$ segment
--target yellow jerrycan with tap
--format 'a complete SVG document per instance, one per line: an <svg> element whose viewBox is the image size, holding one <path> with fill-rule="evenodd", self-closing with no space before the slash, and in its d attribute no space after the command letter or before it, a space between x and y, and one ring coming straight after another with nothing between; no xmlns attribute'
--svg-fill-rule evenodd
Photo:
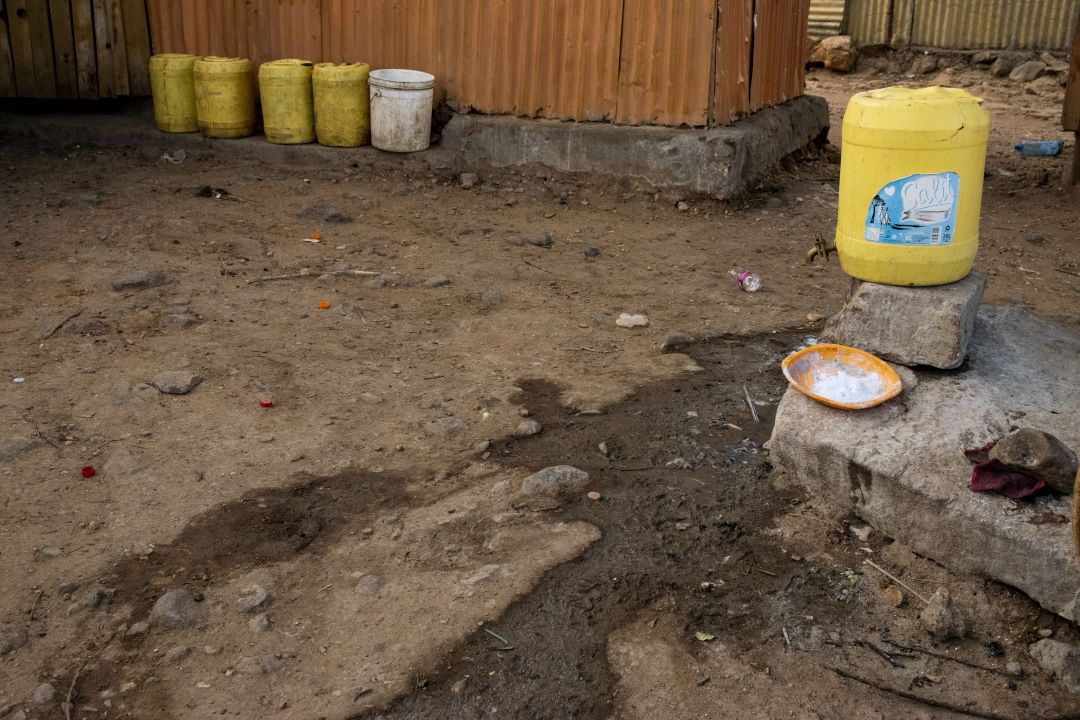
<svg viewBox="0 0 1080 720"><path fill-rule="evenodd" d="M852 277L871 282L903 286L933 286L959 281L969 273L977 253L984 170L990 118L981 101L964 90L942 87L914 89L893 87L854 94L844 114L836 248L843 268Z"/></svg>

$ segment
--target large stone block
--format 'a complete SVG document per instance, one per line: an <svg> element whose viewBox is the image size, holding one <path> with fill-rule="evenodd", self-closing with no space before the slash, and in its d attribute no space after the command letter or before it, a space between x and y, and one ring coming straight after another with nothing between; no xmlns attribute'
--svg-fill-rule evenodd
<svg viewBox="0 0 1080 720"><path fill-rule="evenodd" d="M890 361L909 366L925 365L943 369L958 368L964 361L975 324L976 316L986 285L985 277L975 271L959 282L935 287L900 287L857 281L844 308L827 322L822 338L828 341L860 348Z"/></svg>
<svg viewBox="0 0 1080 720"><path fill-rule="evenodd" d="M980 311L966 370L952 373L921 371L913 388L906 381L903 395L875 409L851 412L830 409L789 388L780 405L769 447L773 465L839 512L854 512L889 536L950 568L991 578L1022 590L1047 609L1073 621L1080 621L1080 565L1071 538L1069 498L1050 494L1016 503L996 494L972 492L969 488L972 467L962 452L1006 435L1017 424L1046 430L1074 449L1080 447L1080 382L1080 336L1018 308L987 306ZM1045 522L1057 516L1066 522Z"/></svg>

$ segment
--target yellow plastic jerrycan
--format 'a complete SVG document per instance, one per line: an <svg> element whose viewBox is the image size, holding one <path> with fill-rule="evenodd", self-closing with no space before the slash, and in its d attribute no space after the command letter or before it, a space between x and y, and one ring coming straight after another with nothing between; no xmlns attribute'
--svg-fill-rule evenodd
<svg viewBox="0 0 1080 720"><path fill-rule="evenodd" d="M264 131L267 141L276 144L300 144L313 142L315 138L312 81L313 62L295 59L282 59L263 63L259 69L259 83L262 108Z"/></svg>
<svg viewBox="0 0 1080 720"><path fill-rule="evenodd" d="M252 64L247 58L227 58L208 56L197 59L194 65L194 80L199 129L204 136L212 138L239 138L253 134L256 121Z"/></svg>
<svg viewBox="0 0 1080 720"><path fill-rule="evenodd" d="M320 144L335 147L356 147L370 142L369 86L368 79L370 67L363 63L345 64L321 63L314 66L313 81L316 136Z"/></svg>
<svg viewBox="0 0 1080 720"><path fill-rule="evenodd" d="M194 132L199 130L196 107L193 70L196 56L188 54L157 54L149 58L149 69L156 125L163 132L181 133Z"/></svg>
<svg viewBox="0 0 1080 720"><path fill-rule="evenodd" d="M894 87L855 94L849 101L843 122L842 156L836 245L844 271L855 278L879 283L904 286L929 286L957 282L969 273L977 253L984 167L990 120L981 100L960 89L937 87L912 89Z"/></svg>

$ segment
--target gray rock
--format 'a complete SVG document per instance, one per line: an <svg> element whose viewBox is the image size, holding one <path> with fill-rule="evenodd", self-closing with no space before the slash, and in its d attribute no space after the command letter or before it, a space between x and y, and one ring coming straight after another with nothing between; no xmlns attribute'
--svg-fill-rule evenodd
<svg viewBox="0 0 1080 720"><path fill-rule="evenodd" d="M172 663L179 663L188 657L192 653L192 648L188 646L174 646L167 651L165 655L166 661Z"/></svg>
<svg viewBox="0 0 1080 720"><path fill-rule="evenodd" d="M249 628L254 632L260 633L269 631L271 626L270 619L266 613L260 613L252 617L248 622Z"/></svg>
<svg viewBox="0 0 1080 720"><path fill-rule="evenodd" d="M947 285L932 287L899 287L866 282L857 282L844 308L826 323L822 336L827 341L857 347L899 364L911 366L927 365L942 369L955 369L964 361L973 332L978 309L986 284L985 278L977 272L973 272L961 281Z"/></svg>
<svg viewBox="0 0 1080 720"><path fill-rule="evenodd" d="M131 625L125 633L127 637L132 637L144 634L148 632L150 628L149 622L145 621L139 621Z"/></svg>
<svg viewBox="0 0 1080 720"><path fill-rule="evenodd" d="M1029 653L1044 671L1058 678L1068 689L1071 693L1080 695L1080 649L1066 643L1050 639L1043 639L1029 646Z"/></svg>
<svg viewBox="0 0 1080 720"><path fill-rule="evenodd" d="M583 254L585 258L590 259L594 259L600 256L600 250L594 246L590 245L585 245L583 248Z"/></svg>
<svg viewBox="0 0 1080 720"><path fill-rule="evenodd" d="M486 304L495 306L504 304L507 300L507 296L502 292L495 290L488 290L481 294L481 298Z"/></svg>
<svg viewBox="0 0 1080 720"><path fill-rule="evenodd" d="M199 321L195 316L188 313L176 313L165 315L164 320L165 324L169 327L177 329L184 329L196 325Z"/></svg>
<svg viewBox="0 0 1080 720"><path fill-rule="evenodd" d="M589 480L588 473L572 466L560 465L545 468L536 473L525 478L522 484L522 493L529 495L556 496L562 493L579 489L588 484Z"/></svg>
<svg viewBox="0 0 1080 720"><path fill-rule="evenodd" d="M60 596L72 594L80 588L80 581L64 581L57 585L56 594Z"/></svg>
<svg viewBox="0 0 1080 720"><path fill-rule="evenodd" d="M376 575L363 575L354 588L355 593L366 595L376 595L384 586L384 582L382 578Z"/></svg>
<svg viewBox="0 0 1080 720"><path fill-rule="evenodd" d="M182 370L160 372L151 380L151 384L162 393L181 395L189 393L202 382L202 377L190 371Z"/></svg>
<svg viewBox="0 0 1080 720"><path fill-rule="evenodd" d="M937 56L932 54L923 54L918 57L913 64L911 72L916 75L928 75L934 72L938 69L939 60Z"/></svg>
<svg viewBox="0 0 1080 720"><path fill-rule="evenodd" d="M919 615L919 620L931 635L938 641L944 641L955 638L962 638L967 634L968 626L964 615L952 600L950 595L946 589L940 588L929 598L929 602Z"/></svg>
<svg viewBox="0 0 1080 720"><path fill-rule="evenodd" d="M383 273L378 276L373 278L366 283L366 286L370 289L379 289L396 286L400 283L400 275L393 273Z"/></svg>
<svg viewBox="0 0 1080 720"><path fill-rule="evenodd" d="M178 589L168 591L157 600L149 614L149 620L152 625L168 628L183 628L190 627L196 619L197 609L195 600L187 591Z"/></svg>
<svg viewBox="0 0 1080 720"><path fill-rule="evenodd" d="M1009 76L1018 63L1017 56L1005 54L998 57L994 62L991 68L991 73L996 77L1003 78Z"/></svg>
<svg viewBox="0 0 1080 720"><path fill-rule="evenodd" d="M480 177L475 173L468 172L460 174L459 178L462 189L471 189L478 186L480 182Z"/></svg>
<svg viewBox="0 0 1080 720"><path fill-rule="evenodd" d="M1034 80L1040 76L1047 68L1046 64L1040 60L1030 60L1019 65L1014 68L1009 75L1009 79L1015 82L1029 82Z"/></svg>
<svg viewBox="0 0 1080 720"><path fill-rule="evenodd" d="M353 222L353 218L347 214L331 206L323 204L317 203L302 209L296 216L301 219L312 220L340 224Z"/></svg>
<svg viewBox="0 0 1080 720"><path fill-rule="evenodd" d="M437 288L446 286L450 284L449 278L442 276L435 276L425 282L425 286L429 288Z"/></svg>
<svg viewBox="0 0 1080 720"><path fill-rule="evenodd" d="M15 437L0 441L0 459L6 462L11 462L19 456L28 451L37 447L42 444L38 438L30 437Z"/></svg>
<svg viewBox="0 0 1080 720"><path fill-rule="evenodd" d="M11 716L11 720L28 720L28 716L25 710L20 708Z"/></svg>
<svg viewBox="0 0 1080 720"><path fill-rule="evenodd" d="M1080 407L1080 336L1017 307L985 306L980 310L967 365L962 373L919 372L919 385L909 387L895 400L870 410L847 412L825 407L791 388L778 406L769 453L777 472L823 501L832 514L855 513L884 535L957 572L990 578L1023 591L1046 609L1074 622L1080 620L1080 568L1069 524L1038 524L1040 514L1071 516L1069 498L1051 494L1020 505L994 494L970 492L971 467L961 449L981 446L1008 433L1020 416L1030 426L1042 428L1072 447L1080 447L1080 415L1066 409Z"/></svg>
<svg viewBox="0 0 1080 720"><path fill-rule="evenodd" d="M527 419L522 421L521 421L515 430L515 435L518 437L528 437L537 435L542 432L542 426L538 421L531 419Z"/></svg>
<svg viewBox="0 0 1080 720"><path fill-rule="evenodd" d="M998 53L988 50L986 51L980 51L973 56L971 60L972 64L983 65L993 64L998 59Z"/></svg>
<svg viewBox="0 0 1080 720"><path fill-rule="evenodd" d="M1006 662L1006 672L1016 677L1022 677L1024 674L1024 670L1021 664L1017 662L1013 661Z"/></svg>
<svg viewBox="0 0 1080 720"><path fill-rule="evenodd" d="M39 685L34 691L33 696L34 703L40 705L45 705L53 701L56 695L56 689L51 683L45 682Z"/></svg>
<svg viewBox="0 0 1080 720"><path fill-rule="evenodd" d="M142 289L159 286L163 284L167 281L167 275L163 270L146 270L134 271L117 277L112 280L112 289L115 291L120 291L132 289Z"/></svg>
<svg viewBox="0 0 1080 720"><path fill-rule="evenodd" d="M553 246L553 238L551 233L546 230L540 230L529 234L524 238L527 243L538 247L547 248Z"/></svg>
<svg viewBox="0 0 1080 720"><path fill-rule="evenodd" d="M430 435L450 437L455 436L468 429L468 424L458 418L446 417L424 423L423 430Z"/></svg>
<svg viewBox="0 0 1080 720"><path fill-rule="evenodd" d="M316 283L321 286L328 286L337 284L338 278L337 276L331 273L325 273L318 276L316 280Z"/></svg>
<svg viewBox="0 0 1080 720"><path fill-rule="evenodd" d="M1002 438L990 452L990 458L997 460L1009 468L1026 474L1046 482L1049 487L1063 494L1072 494L1080 467L1076 454L1056 437L1042 431L1030 428L1022 428Z"/></svg>
<svg viewBox="0 0 1080 720"><path fill-rule="evenodd" d="M28 640L28 636L25 630L19 627L12 625L4 625L0 627L0 655L8 654L24 646Z"/></svg>
<svg viewBox="0 0 1080 720"><path fill-rule="evenodd" d="M694 342L693 337L681 332L674 332L667 335L659 344L659 348L663 351L675 351L680 350L688 346Z"/></svg>
<svg viewBox="0 0 1080 720"><path fill-rule="evenodd" d="M259 585L253 584L242 589L235 602L236 607L238 611L249 614L260 612L268 606L271 600L271 595L266 589Z"/></svg>
<svg viewBox="0 0 1080 720"><path fill-rule="evenodd" d="M55 278L55 282L65 285L70 284L74 282L74 278L69 275L60 275Z"/></svg>

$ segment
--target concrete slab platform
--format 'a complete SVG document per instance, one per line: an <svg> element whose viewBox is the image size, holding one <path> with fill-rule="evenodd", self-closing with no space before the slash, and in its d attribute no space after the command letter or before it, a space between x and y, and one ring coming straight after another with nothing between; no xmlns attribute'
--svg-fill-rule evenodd
<svg viewBox="0 0 1080 720"><path fill-rule="evenodd" d="M727 199L752 189L765 172L784 157L807 146L827 132L829 125L828 105L822 97L804 96L758 112L730 126L710 129L629 126L547 120L525 120L506 116L456 115L443 130L443 145L467 164L482 163L500 167L539 164L565 172L597 174L631 182L632 186L678 189Z"/></svg>
<svg viewBox="0 0 1080 720"><path fill-rule="evenodd" d="M207 139L196 133L163 133L156 129L149 100L110 105L112 113L97 105L93 111L22 114L0 112L0 132L31 137L57 147L84 146L134 148L150 161L182 148L191 157L234 157L284 165L364 168L450 175L479 166L542 165L561 172L588 173L602 179L630 179L633 187L648 189L674 189L729 198L751 189L769 168L786 156L811 144L829 130L828 104L820 97L804 96L775 107L764 109L728 127L707 130L682 128L534 120L508 116L456 115L443 130L442 140L426 151L405 154L384 152L369 146L357 148L334 148L317 145L273 145L260 136L231 140Z"/></svg>
<svg viewBox="0 0 1080 720"><path fill-rule="evenodd" d="M955 372L917 371L918 384L879 408L854 413L830 409L789 388L781 402L769 446L774 466L840 512L853 511L885 534L910 546L914 551L954 569L988 577L1022 590L1045 608L1075 622L1080 620L1080 563L1074 551L1070 525L1070 497L1048 496L1017 503L995 494L979 494L969 491L971 467L962 450L981 446L1020 426L1050 431L1072 448L1080 448L1080 336L1016 307L983 306L978 316L967 367Z"/></svg>

